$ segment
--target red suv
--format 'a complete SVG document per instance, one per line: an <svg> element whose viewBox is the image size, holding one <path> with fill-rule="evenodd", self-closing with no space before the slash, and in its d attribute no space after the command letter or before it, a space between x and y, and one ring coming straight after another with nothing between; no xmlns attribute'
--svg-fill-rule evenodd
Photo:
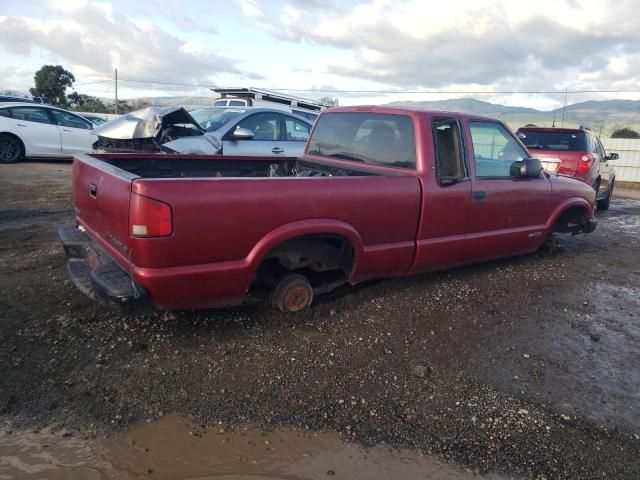
<svg viewBox="0 0 640 480"><path fill-rule="evenodd" d="M615 171L607 162L618 158L618 153L611 153L607 155L600 141L588 128L582 127L578 129L540 127L529 125L516 130L517 135L533 156L540 159L544 168L549 172L575 177L592 186L597 193L597 208L605 210L609 208L615 180Z"/></svg>

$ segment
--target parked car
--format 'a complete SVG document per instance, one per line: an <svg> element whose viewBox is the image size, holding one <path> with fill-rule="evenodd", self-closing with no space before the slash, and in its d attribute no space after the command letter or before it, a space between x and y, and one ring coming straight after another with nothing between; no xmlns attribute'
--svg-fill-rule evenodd
<svg viewBox="0 0 640 480"><path fill-rule="evenodd" d="M138 111L132 112L99 127L95 131L99 139L94 145L95 149L106 152L145 151L163 151L167 153L198 154L218 154L240 156L252 155L269 156L289 156L293 157L302 155L313 124L304 118L278 110L258 108L238 109L210 108L196 110L190 113L180 107L150 107Z"/></svg>
<svg viewBox="0 0 640 480"><path fill-rule="evenodd" d="M9 163L32 157L43 158L69 158L78 153L89 151L97 137L92 132L93 124L80 116L65 110L45 105L38 105L31 103L1 103L0 108L0 162Z"/></svg>
<svg viewBox="0 0 640 480"><path fill-rule="evenodd" d="M517 130L517 135L531 153L539 158L547 171L570 176L580 179L589 185L596 191L598 208L605 210L609 208L615 182L615 171L609 164L609 160L619 159L617 152L607 155L601 142L589 129L582 127L578 129L549 127L526 126Z"/></svg>
<svg viewBox="0 0 640 480"><path fill-rule="evenodd" d="M99 126L109 121L105 118L98 116L99 115L85 114L84 113L79 115L88 120L94 124L95 126Z"/></svg>
<svg viewBox="0 0 640 480"><path fill-rule="evenodd" d="M526 149L503 123L486 117L389 107L344 107L323 112L316 123L302 158L238 157L155 154L139 155L88 154L76 156L73 169L73 189L76 226L60 228L59 235L68 257L70 278L85 294L121 310L204 308L238 305L248 298L269 298L273 306L283 311L297 311L309 306L314 296L346 283L355 284L368 279L409 275L535 251L554 233L589 233L595 229L594 207L595 191L576 179L544 173L539 159L530 159Z"/></svg>
<svg viewBox="0 0 640 480"><path fill-rule="evenodd" d="M47 99L40 97L31 97L23 96L25 97L10 95L0 95L0 103L12 102L13 103L17 102L22 103L51 104Z"/></svg>

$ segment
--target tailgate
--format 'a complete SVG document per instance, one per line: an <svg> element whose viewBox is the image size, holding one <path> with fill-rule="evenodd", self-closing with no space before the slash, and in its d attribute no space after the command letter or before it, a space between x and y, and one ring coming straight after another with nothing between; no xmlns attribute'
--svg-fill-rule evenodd
<svg viewBox="0 0 640 480"><path fill-rule="evenodd" d="M113 256L122 265L128 268L129 245L129 203L131 192L131 183L137 176L109 164L89 155L80 155L74 158L72 183L74 203L77 223L86 229L87 234L96 242Z"/></svg>
<svg viewBox="0 0 640 480"><path fill-rule="evenodd" d="M578 166L578 162L581 155L579 152L573 151L551 150L546 150L531 148L527 148L535 157L540 159L543 164L543 167L549 171L556 172L567 175L575 175ZM550 170L547 166L557 164L554 170Z"/></svg>

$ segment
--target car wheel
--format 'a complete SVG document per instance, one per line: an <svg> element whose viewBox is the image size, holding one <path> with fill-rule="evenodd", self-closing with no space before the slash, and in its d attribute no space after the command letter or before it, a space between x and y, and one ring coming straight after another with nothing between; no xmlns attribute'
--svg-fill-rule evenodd
<svg viewBox="0 0 640 480"><path fill-rule="evenodd" d="M611 200L614 187L614 183L612 183L607 194L606 198L605 198L601 200L597 201L597 206L598 210L608 210L610 206L610 202Z"/></svg>
<svg viewBox="0 0 640 480"><path fill-rule="evenodd" d="M313 290L307 278L302 275L296 274L287 274L278 280L271 294L271 303L273 307L278 309L284 313L301 311L311 305L313 298Z"/></svg>
<svg viewBox="0 0 640 480"><path fill-rule="evenodd" d="M5 134L0 134L0 163L13 163L19 161L23 157L24 149L21 141L16 136Z"/></svg>

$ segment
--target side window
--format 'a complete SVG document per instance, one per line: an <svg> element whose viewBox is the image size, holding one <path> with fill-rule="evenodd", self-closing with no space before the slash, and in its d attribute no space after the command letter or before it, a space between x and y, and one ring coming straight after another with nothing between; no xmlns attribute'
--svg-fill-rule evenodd
<svg viewBox="0 0 640 480"><path fill-rule="evenodd" d="M285 116L285 125L286 141L295 141L306 142L309 136L310 132L310 128L307 124L300 121L296 119L291 117Z"/></svg>
<svg viewBox="0 0 640 480"><path fill-rule="evenodd" d="M270 140L272 141L280 139L280 114L272 113L257 113L246 118L237 124L236 128L244 128L252 131L254 134L253 140Z"/></svg>
<svg viewBox="0 0 640 480"><path fill-rule="evenodd" d="M242 100L230 100L229 102L229 106L245 106L247 105L246 101Z"/></svg>
<svg viewBox="0 0 640 480"><path fill-rule="evenodd" d="M37 107L13 107L9 110L11 111L11 115L14 119L31 122L46 124L51 124L50 118L45 109Z"/></svg>
<svg viewBox="0 0 640 480"><path fill-rule="evenodd" d="M528 156L526 152L517 142L512 136L501 124L486 122L469 122L473 146L475 167L475 175L479 178L506 178L510 177L510 170L513 162L520 161Z"/></svg>
<svg viewBox="0 0 640 480"><path fill-rule="evenodd" d="M455 180L464 178L467 176L459 125L456 120L433 120L432 127L436 157L436 172L438 180L442 185L451 184Z"/></svg>
<svg viewBox="0 0 640 480"><path fill-rule="evenodd" d="M56 122L60 126L82 129L91 129L90 123L71 113L65 112L58 110L50 110Z"/></svg>
<svg viewBox="0 0 640 480"><path fill-rule="evenodd" d="M11 117L9 109L5 108L4 109L0 109L0 117Z"/></svg>

